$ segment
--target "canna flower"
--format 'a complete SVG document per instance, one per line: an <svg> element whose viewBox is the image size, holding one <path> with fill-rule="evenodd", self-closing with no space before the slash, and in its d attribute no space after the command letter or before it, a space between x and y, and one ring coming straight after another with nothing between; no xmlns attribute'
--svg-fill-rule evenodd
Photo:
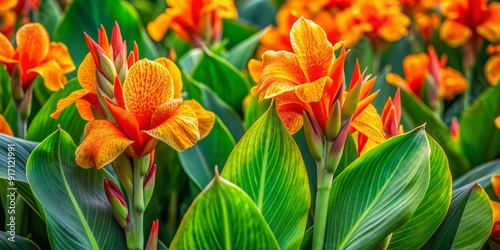
<svg viewBox="0 0 500 250"><path fill-rule="evenodd" d="M495 118L494 122L497 128L500 129L500 116L499 116Z"/></svg>
<svg viewBox="0 0 500 250"><path fill-rule="evenodd" d="M492 56L487 60L487 61L484 67L484 73L487 80L490 85L496 85L500 80L500 71L498 70L500 67L500 53L497 54Z"/></svg>
<svg viewBox="0 0 500 250"><path fill-rule="evenodd" d="M493 228L490 235L490 244L496 245L500 245L500 203L499 203L495 201L491 200L491 204L493 209ZM496 196L500 198L500 174L494 174L491 178L491 185L494 192Z"/></svg>
<svg viewBox="0 0 500 250"><path fill-rule="evenodd" d="M6 134L12 136L13 136L13 132L10 127L6 120L5 120L4 116L0 114L0 133Z"/></svg>
<svg viewBox="0 0 500 250"><path fill-rule="evenodd" d="M444 99L451 100L457 95L462 93L466 90L468 85L466 80L460 72L452 68L446 66L447 56L442 56L440 62L434 49L429 46L428 54L422 53L409 55L403 59L403 68L405 79L402 79L399 75L392 73L386 74L386 80L393 85L397 86L421 99L429 102L431 106L435 107L439 99ZM425 90L424 85L427 85L427 93L422 92Z"/></svg>
<svg viewBox="0 0 500 250"><path fill-rule="evenodd" d="M345 123L352 115L350 127L364 133L379 142L384 139L382 128L369 126L361 119L357 119L370 104L375 97L377 93L369 95L375 80L364 76L360 72L358 63L356 65L348 92L344 94L344 63L348 52L342 42L333 46L327 39L326 34L322 28L313 22L301 17L293 26L290 33L290 40L294 53L283 51L267 51L262 56L262 72L257 86L252 88L252 94L262 99L276 98L277 111L289 133L294 134L301 128L304 122L304 111L310 121L318 126L322 133L330 140L334 139L338 134L341 120ZM335 57L334 51L340 48L339 57ZM330 126L335 123L339 126Z"/></svg>
<svg viewBox="0 0 500 250"><path fill-rule="evenodd" d="M452 47L459 47L464 45L469 41L473 44L478 44L481 37L482 37L493 43L500 42L500 29L499 31L498 26L500 15L500 3L494 2L488 3L488 0L441 0L441 9L443 14L446 19L441 26L439 33L440 38Z"/></svg>
<svg viewBox="0 0 500 250"><path fill-rule="evenodd" d="M29 23L29 15L31 11L38 8L40 0L0 0L0 32L10 39L14 33L14 28L17 22L23 24Z"/></svg>
<svg viewBox="0 0 500 250"><path fill-rule="evenodd" d="M156 41L160 41L164 36L167 30L171 29L183 40L198 46L203 38L208 39L205 41L215 42L219 40L222 33L222 19L237 19L237 12L232 0L166 0L168 8L154 20L148 24L147 29L151 37Z"/></svg>
<svg viewBox="0 0 500 250"><path fill-rule="evenodd" d="M88 168L95 166L99 169L118 158L123 153L134 158L140 158L153 152L158 141L162 141L178 151L182 151L193 145L199 140L207 135L213 125L215 117L213 113L202 108L200 104L192 100L184 101L181 97L182 84L180 71L174 63L166 58L162 58L152 61L145 59L137 61L138 53L137 46L125 61L126 47L122 41L118 25L115 25L112 36L112 41L110 45L103 27L99 33L99 43L95 43L91 38L87 36L87 43L91 51L85 58L78 71L78 79L83 88L74 92L57 103L57 110L50 116L57 118L64 109L75 102L83 118L90 120L86 125L84 134L85 138L76 151L76 161L81 167ZM114 76L113 80L108 79Z"/></svg>
<svg viewBox="0 0 500 250"><path fill-rule="evenodd" d="M0 64L4 64L11 75L18 70L19 78L19 85L26 91L36 77L39 75L43 77L45 85L50 91L56 91L62 88L67 81L65 75L76 68L69 54L67 47L62 43L54 42L50 42L49 34L41 24L37 23L32 23L21 26L16 35L16 40L17 48L15 49L10 43L7 37L0 33Z"/></svg>
<svg viewBox="0 0 500 250"><path fill-rule="evenodd" d="M453 117L450 124L450 134L452 139L456 142L460 141L459 140L459 123L456 117Z"/></svg>

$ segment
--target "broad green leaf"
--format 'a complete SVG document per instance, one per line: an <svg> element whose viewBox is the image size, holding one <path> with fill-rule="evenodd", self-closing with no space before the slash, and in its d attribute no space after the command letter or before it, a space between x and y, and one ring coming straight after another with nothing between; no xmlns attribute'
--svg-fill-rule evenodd
<svg viewBox="0 0 500 250"><path fill-rule="evenodd" d="M0 179L5 180L9 188L12 184L11 180L9 180L9 175L13 180L14 188L17 188L17 192L26 202L36 212L41 216L26 176L26 164L31 153L39 143L28 141L0 133L0 162L5 163L4 167L5 167L4 171L0 171ZM14 155L9 156L9 149ZM9 168L9 166L14 166L13 168Z"/></svg>
<svg viewBox="0 0 500 250"><path fill-rule="evenodd" d="M345 141L341 159L335 172L334 177L335 178L343 171L354 161L358 158L356 142L354 140L353 136L349 133L346 138L346 141Z"/></svg>
<svg viewBox="0 0 500 250"><path fill-rule="evenodd" d="M450 132L446 126L430 109L421 102L416 99L413 95L409 94L405 91L401 91L402 116L403 120L409 121L414 127L425 123L428 133L443 149L447 156L452 176L455 178L467 172L471 168L470 163L460 152L460 150L456 143L451 139Z"/></svg>
<svg viewBox="0 0 500 250"><path fill-rule="evenodd" d="M53 32L58 22L61 17L61 9L57 2L54 0L43 0L45 1L40 1L40 4L38 9L34 11L34 18L36 21L41 23L47 30L49 34L53 34Z"/></svg>
<svg viewBox="0 0 500 250"><path fill-rule="evenodd" d="M482 186L485 189L492 184L490 182L492 175L496 174L500 174L500 159L491 161L476 167L459 178L453 181L453 189L457 189L468 184L476 182Z"/></svg>
<svg viewBox="0 0 500 250"><path fill-rule="evenodd" d="M242 102L249 92L250 85L244 75L228 62L216 55L208 51L205 51L192 73L192 77L196 80L205 84L211 89L223 100L236 110L238 113L242 113Z"/></svg>
<svg viewBox="0 0 500 250"><path fill-rule="evenodd" d="M299 150L291 135L287 131L277 113L275 105L271 105L267 112L250 128L238 143L227 161L222 174L224 178L242 188L252 199L272 230L279 244L281 249L296 249L300 246L306 226L307 218L311 200L307 172Z"/></svg>
<svg viewBox="0 0 500 250"><path fill-rule="evenodd" d="M40 248L32 241L31 240L18 235L16 235L12 236L9 232L0 231L0 249L5 250L40 250Z"/></svg>
<svg viewBox="0 0 500 250"><path fill-rule="evenodd" d="M260 249L267 250L280 249L269 227L253 202L249 196L243 191L235 185L217 175L214 179L198 196L194 201L186 213L169 248L170 249L247 249L251 250Z"/></svg>
<svg viewBox="0 0 500 250"><path fill-rule="evenodd" d="M209 135L190 148L189 148L183 152L178 153L180 161L186 174L197 184L200 189L205 188L214 176L214 166L224 166L225 163L235 145L235 141L225 126L218 117Z"/></svg>
<svg viewBox="0 0 500 250"><path fill-rule="evenodd" d="M259 39L262 34L263 30L261 30L245 40L239 43L226 53L222 57L236 68L241 71L246 69L248 61L253 55L256 48L259 43Z"/></svg>
<svg viewBox="0 0 500 250"><path fill-rule="evenodd" d="M244 111L244 125L246 129L250 128L267 110L270 105L271 101L267 99L262 101L263 102L259 102L258 98L253 96L249 96L248 99L245 99L244 102L246 101L247 103L246 109Z"/></svg>
<svg viewBox="0 0 500 250"><path fill-rule="evenodd" d="M239 18L252 23L260 27L264 27L270 25L276 25L276 15L279 9L268 0L254 0L252 1L244 1L238 6L238 10Z"/></svg>
<svg viewBox="0 0 500 250"><path fill-rule="evenodd" d="M375 246L395 230L405 224L411 217L418 207L425 195L429 182L429 157L430 151L424 128L420 127L410 132L390 139L363 155L350 165L333 181L329 199L325 249L369 249Z"/></svg>
<svg viewBox="0 0 500 250"><path fill-rule="evenodd" d="M418 249L430 238L443 220L448 210L451 200L452 191L451 187L452 179L445 153L439 145L429 136L428 137L430 148L430 175L429 186L423 199L419 206L409 221L403 226L395 231L392 236L388 249Z"/></svg>
<svg viewBox="0 0 500 250"><path fill-rule="evenodd" d="M474 103L465 110L460 121L459 138L460 144L463 152L474 166L476 166L488 161L492 160L500 156L500 129L497 128L494 123L494 119L500 115L500 85L497 85L488 89L479 96ZM482 125L478 130L478 124Z"/></svg>
<svg viewBox="0 0 500 250"><path fill-rule="evenodd" d="M65 84L65 87L51 96L32 121L27 132L27 139L35 141L41 141L54 132L58 127L58 125L69 133L75 142L80 142L85 127L86 121L81 118L74 104L63 111L58 119L51 118L50 116L56 109L57 102L62 99L70 95L75 90L82 89L76 78Z"/></svg>
<svg viewBox="0 0 500 250"><path fill-rule="evenodd" d="M487 240L491 232L493 220L492 213L492 209L488 195L478 183L472 183L453 191L451 204L447 214L444 220L434 234L421 249L479 249Z"/></svg>
<svg viewBox="0 0 500 250"><path fill-rule="evenodd" d="M144 57L152 59L157 58L159 53L147 33L136 11L130 3L122 0L73 0L65 11L54 32L53 39L56 41L60 41L66 44L75 63L75 65L79 65L89 51L84 38L84 31L97 42L97 31L102 24L110 36L115 21L119 24L123 38L126 39L129 51L133 49L134 40L136 41L139 49L140 57Z"/></svg>
<svg viewBox="0 0 500 250"><path fill-rule="evenodd" d="M76 147L68 134L59 128L36 147L28 160L27 167L27 177L37 200L38 206L45 216L51 246L56 249L125 249L126 245L124 233L122 229L115 220L105 194L103 182L105 177L112 178L106 170L84 169L75 164L75 153Z"/></svg>
<svg viewBox="0 0 500 250"><path fill-rule="evenodd" d="M314 226L312 226L308 229L307 229L305 233L300 246L300 250L306 250L310 249L310 247L312 240Z"/></svg>
<svg viewBox="0 0 500 250"><path fill-rule="evenodd" d="M227 40L227 48L231 48L237 44L247 39L257 32L258 32L258 28L251 24L240 19L240 20L225 19L221 22L223 22L223 32L222 37Z"/></svg>

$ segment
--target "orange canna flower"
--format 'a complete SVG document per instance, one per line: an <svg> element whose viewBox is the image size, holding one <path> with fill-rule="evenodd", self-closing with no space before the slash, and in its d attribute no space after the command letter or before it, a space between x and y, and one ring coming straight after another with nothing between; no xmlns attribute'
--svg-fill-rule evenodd
<svg viewBox="0 0 500 250"><path fill-rule="evenodd" d="M399 75L389 72L386 76L386 80L390 83L397 86L423 100L428 100L432 106L437 105L438 98L446 99L448 100L452 99L457 95L462 93L467 89L468 85L463 75L458 71L452 68L446 66L447 56L442 56L440 62L434 49L429 46L427 54L423 53L407 55L403 61L404 81ZM423 93L425 84L427 84L428 93Z"/></svg>
<svg viewBox="0 0 500 250"><path fill-rule="evenodd" d="M301 17L293 26L290 33L290 40L294 53L283 51L267 51L262 56L262 72L257 86L252 88L252 94L263 99L275 98L278 112L289 133L293 134L302 127L304 120L303 115L304 111L315 122L320 129L329 139L335 136L339 131L329 132L331 120L346 121L351 116L351 128L364 133L378 141L384 137L381 125L376 133L372 132L373 127L366 126L362 119L357 119L370 104L375 97L377 93L369 95L376 79L364 78L360 72L358 63L356 65L348 92L344 94L344 62L348 53L343 43L338 43L334 46L328 41L325 31L318 25L311 21ZM335 57L334 51L340 49L339 57Z"/></svg>
<svg viewBox="0 0 500 250"><path fill-rule="evenodd" d="M11 128L5 119L3 115L0 114L0 133L6 134L12 136L13 136L13 130L12 132Z"/></svg>
<svg viewBox="0 0 500 250"><path fill-rule="evenodd" d="M211 42L215 42L219 40L222 33L222 19L237 19L237 12L232 0L166 0L168 7L165 12L161 14L154 20L148 24L147 29L149 34L154 40L159 41L163 38L167 30L171 29L183 40L199 46L202 38L206 38Z"/></svg>
<svg viewBox="0 0 500 250"><path fill-rule="evenodd" d="M498 26L500 15L500 3L494 2L488 3L488 0L441 0L441 10L446 19L443 23L439 32L440 38L452 47L460 47L470 41L475 44L480 40L480 36L493 43L500 42L500 29L499 31Z"/></svg>
<svg viewBox="0 0 500 250"><path fill-rule="evenodd" d="M17 48L15 50L7 38L2 34L0 34L0 64L4 64L12 75L15 67L19 69L20 81L25 91L29 87L35 78L39 75L43 77L45 85L50 91L56 91L63 87L66 82L65 74L74 70L75 66L70 56L67 48L64 44L56 42L50 42L48 33L44 27L38 23L31 23L22 26L18 31L16 35Z"/></svg>
<svg viewBox="0 0 500 250"><path fill-rule="evenodd" d="M484 67L484 73L487 80L489 84L494 85L496 85L500 80L500 71L497 69L500 69L500 53L495 55L494 55L488 59Z"/></svg>
<svg viewBox="0 0 500 250"><path fill-rule="evenodd" d="M497 202L492 200L491 202L493 210L493 228L490 235L490 239L494 240L495 241L499 241L500 239L500 203ZM491 182L492 188L494 192L497 197L500 197L500 174L493 174L491 178Z"/></svg>
<svg viewBox="0 0 500 250"><path fill-rule="evenodd" d="M12 9L18 4L18 0L0 0L0 12L2 12L7 11Z"/></svg>

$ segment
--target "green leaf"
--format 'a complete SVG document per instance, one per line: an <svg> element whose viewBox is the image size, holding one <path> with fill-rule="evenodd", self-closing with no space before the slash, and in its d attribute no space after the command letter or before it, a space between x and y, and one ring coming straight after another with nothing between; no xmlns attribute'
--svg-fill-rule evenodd
<svg viewBox="0 0 500 250"><path fill-rule="evenodd" d="M119 24L123 38L127 39L127 46L129 51L133 49L134 41L136 41L138 46L141 57L146 57L152 59L157 58L159 54L156 48L146 32L137 12L130 3L122 0L73 0L65 11L54 32L53 39L56 41L60 41L66 44L75 63L75 65L79 65L89 51L84 38L84 31L97 42L97 30L102 24L110 36L115 21Z"/></svg>
<svg viewBox="0 0 500 250"><path fill-rule="evenodd" d="M1 231L0 232L0 249L5 250L39 250L40 248L32 241L28 239L18 235L13 236L7 232ZM9 238L13 240L15 241L13 241L9 240Z"/></svg>
<svg viewBox="0 0 500 250"><path fill-rule="evenodd" d="M242 102L249 92L250 85L244 75L228 62L216 55L208 51L205 51L192 73L192 77L196 80L205 84L211 89L224 101L234 108L238 113L242 114Z"/></svg>
<svg viewBox="0 0 500 250"><path fill-rule="evenodd" d="M434 234L421 249L479 249L487 240L492 229L493 218L492 215L492 209L488 195L478 183L472 183L453 191L451 204L448 212L443 222Z"/></svg>
<svg viewBox="0 0 500 250"><path fill-rule="evenodd" d="M75 153L76 147L71 138L67 133L59 129L38 145L32 153L27 164L27 177L38 202L39 209L45 214L49 238L53 249L125 249L126 245L124 233L122 229L115 220L105 194L103 182L105 177L113 179L106 170L84 169L75 164Z"/></svg>
<svg viewBox="0 0 500 250"><path fill-rule="evenodd" d="M306 250L310 249L311 244L312 240L314 226L311 226L309 229L308 228L304 234L304 235L303 239L301 243L300 250Z"/></svg>
<svg viewBox="0 0 500 250"><path fill-rule="evenodd" d="M424 128L420 127L408 133L390 139L363 155L346 168L332 183L329 201L325 249L369 249L375 246L395 230L405 224L411 217L424 197L429 183L429 147Z"/></svg>
<svg viewBox="0 0 500 250"><path fill-rule="evenodd" d="M446 216L451 200L452 191L451 186L452 181L445 153L439 145L429 136L428 137L430 148L430 175L429 186L423 200L409 221L402 227L394 231L388 249L419 249L432 235Z"/></svg>
<svg viewBox="0 0 500 250"><path fill-rule="evenodd" d="M244 113L244 125L247 129L251 127L267 110L270 105L271 101L272 100L266 99L261 102L260 103L258 97L251 96L249 99L247 106Z"/></svg>
<svg viewBox="0 0 500 250"><path fill-rule="evenodd" d="M1 114L5 113L6 109L8 105L11 101L12 99L11 94L11 90L10 77L8 71L2 66L0 69L0 112Z"/></svg>
<svg viewBox="0 0 500 250"><path fill-rule="evenodd" d="M299 150L292 137L287 131L277 113L275 105L271 105L267 112L251 127L238 143L228 159L223 171L222 176L243 189L253 200L272 230L279 244L281 249L296 249L300 246L305 229L311 200L307 172Z"/></svg>
<svg viewBox="0 0 500 250"><path fill-rule="evenodd" d="M40 1L39 9L35 10L34 16L35 15L34 19L38 22L40 22L47 30L49 34L53 34L53 32L58 22L61 17L61 9L59 5L57 4L55 0L47 0L43 1Z"/></svg>
<svg viewBox="0 0 500 250"><path fill-rule="evenodd" d="M457 189L468 184L477 182L485 189L491 185L491 176L495 174L500 174L500 159L491 161L476 167L459 178L453 181L453 189Z"/></svg>
<svg viewBox="0 0 500 250"><path fill-rule="evenodd" d="M26 176L26 164L31 153L39 143L28 141L0 133L0 162L5 163L5 170L0 172L0 178L6 181L8 187L12 186L9 177L13 178L14 188L17 188L17 192L27 203L37 213L43 218L40 213ZM9 156L9 149L14 155ZM10 168L10 166L14 166L11 172Z"/></svg>
<svg viewBox="0 0 500 250"><path fill-rule="evenodd" d="M182 152L178 153L180 161L186 174L197 184L200 189L205 188L214 177L214 166L224 166L225 163L235 145L235 141L225 126L218 117L217 118L209 135L190 148Z"/></svg>
<svg viewBox="0 0 500 250"><path fill-rule="evenodd" d="M412 95L402 90L401 93L402 115L403 120L409 121L414 126L426 123L426 129L431 137L438 142L438 143L443 149L447 156L452 176L455 178L467 172L471 168L470 163L461 153L459 148L455 142L451 138L449 130L443 122L426 106Z"/></svg>
<svg viewBox="0 0 500 250"><path fill-rule="evenodd" d="M459 138L460 144L463 152L474 166L476 166L488 161L492 160L500 156L500 129L497 128L494 123L494 119L500 115L500 85L497 85L486 90L477 98L475 102L464 111L462 118L460 121ZM482 128L478 129L478 124L480 124Z"/></svg>
<svg viewBox="0 0 500 250"><path fill-rule="evenodd" d="M257 32L258 32L258 28L248 23L241 20L223 19L223 32L222 37L228 40L227 48L231 48L237 44L247 39Z"/></svg>
<svg viewBox="0 0 500 250"><path fill-rule="evenodd" d="M253 55L256 48L259 43L259 39L262 34L263 30L261 30L245 40L239 43L226 53L222 57L236 68L241 71L245 70L249 60Z"/></svg>
<svg viewBox="0 0 500 250"><path fill-rule="evenodd" d="M29 127L27 133L27 139L35 141L41 141L54 132L58 127L58 125L63 129L68 131L74 142L80 142L86 122L86 121L81 118L77 110L75 105L72 105L62 112L58 119L51 118L50 116L56 109L57 102L62 99L70 95L75 90L82 89L76 78L65 84L65 88L53 94L52 95L34 118Z"/></svg>
<svg viewBox="0 0 500 250"><path fill-rule="evenodd" d="M169 248L174 249L250 249L248 250L260 249L267 250L280 249L270 229L250 197L243 191L233 184L216 175L214 179L199 195L194 201L186 213Z"/></svg>
<svg viewBox="0 0 500 250"><path fill-rule="evenodd" d="M353 136L349 133L346 138L343 151L342 152L342 156L335 173L334 178L338 176L343 171L354 161L356 160L358 156L356 143L354 140Z"/></svg>

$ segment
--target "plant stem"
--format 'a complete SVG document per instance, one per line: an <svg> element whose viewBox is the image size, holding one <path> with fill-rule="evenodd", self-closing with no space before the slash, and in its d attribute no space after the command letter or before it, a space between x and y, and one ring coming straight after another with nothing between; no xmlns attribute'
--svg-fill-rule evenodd
<svg viewBox="0 0 500 250"><path fill-rule="evenodd" d="M175 232L175 231L177 224L177 211L178 201L177 203L178 197L178 192L176 191L172 191L170 195L167 218L167 227L171 232Z"/></svg>
<svg viewBox="0 0 500 250"><path fill-rule="evenodd" d="M27 125L27 119L24 119L21 114L21 109L20 105L16 105L17 117L18 135L18 137L22 139L26 139Z"/></svg>
<svg viewBox="0 0 500 250"><path fill-rule="evenodd" d="M144 247L143 218L145 209L144 200L144 193L143 189L144 175L141 174L141 168L143 164L149 164L149 157L145 157L138 159L133 159L133 192L132 197L129 197L130 228L126 230L127 245L129 249L143 249Z"/></svg>

